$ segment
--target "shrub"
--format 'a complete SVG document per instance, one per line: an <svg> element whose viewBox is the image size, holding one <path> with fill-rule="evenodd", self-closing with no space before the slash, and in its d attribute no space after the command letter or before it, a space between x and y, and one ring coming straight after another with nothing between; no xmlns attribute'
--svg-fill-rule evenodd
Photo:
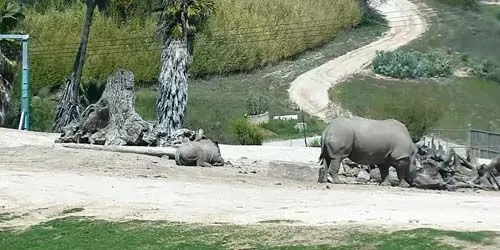
<svg viewBox="0 0 500 250"><path fill-rule="evenodd" d="M51 132L55 114L55 110L56 102L46 99L35 97L31 99L31 103L30 116L31 116L30 123L30 130L36 131L47 132Z"/></svg>
<svg viewBox="0 0 500 250"><path fill-rule="evenodd" d="M253 115L262 114L268 111L269 106L269 102L268 98L262 95L258 97L254 95L253 95L248 98L246 102L247 104L247 114L249 115Z"/></svg>
<svg viewBox="0 0 500 250"><path fill-rule="evenodd" d="M481 78L493 81L500 83L500 67L489 60L483 60L482 62L478 63L473 63L472 66L472 73L477 76Z"/></svg>
<svg viewBox="0 0 500 250"><path fill-rule="evenodd" d="M423 53L416 51L377 51L376 56L372 62L373 71L376 73L387 76L397 78L412 78L414 79L424 77L444 77L451 74L451 68L449 60L445 56L435 53Z"/></svg>
<svg viewBox="0 0 500 250"><path fill-rule="evenodd" d="M310 141L308 144L309 147L321 147L321 143L320 139L316 138L311 140Z"/></svg>
<svg viewBox="0 0 500 250"><path fill-rule="evenodd" d="M239 144L244 145L262 145L263 137L260 131L259 130L258 126L251 124L246 121L246 119L242 119L235 121L232 125L232 131L237 140Z"/></svg>
<svg viewBox="0 0 500 250"><path fill-rule="evenodd" d="M382 99L378 99L379 101L373 105L356 110L355 112L362 116L378 119L395 119L405 124L409 131L412 138L415 142L418 141L436 125L444 114L444 106L432 98L426 96L425 92L421 91L403 91L400 95L396 95Z"/></svg>

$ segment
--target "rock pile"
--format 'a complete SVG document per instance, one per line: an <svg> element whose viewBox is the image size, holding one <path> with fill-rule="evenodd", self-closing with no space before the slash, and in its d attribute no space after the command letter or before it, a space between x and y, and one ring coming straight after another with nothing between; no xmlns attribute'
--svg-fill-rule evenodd
<svg viewBox="0 0 500 250"><path fill-rule="evenodd" d="M412 184L415 188L455 191L462 188L472 188L484 190L500 190L500 157L495 159L489 164L477 164L475 160L470 157L464 158L460 156L452 149L447 153L425 146L420 146L417 156L417 174ZM375 166L360 165L346 158L342 163L339 173L347 183L356 184L381 183L381 177L379 169ZM399 183L395 169L391 166L389 178L394 187Z"/></svg>

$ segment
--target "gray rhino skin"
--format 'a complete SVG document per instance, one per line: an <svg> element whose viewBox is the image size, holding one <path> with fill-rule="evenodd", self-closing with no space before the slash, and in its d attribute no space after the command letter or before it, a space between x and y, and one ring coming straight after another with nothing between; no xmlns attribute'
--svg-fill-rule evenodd
<svg viewBox="0 0 500 250"><path fill-rule="evenodd" d="M200 139L201 135L194 141L190 141L186 143L180 145L177 149L175 153L175 160L177 165L186 166L199 166L203 167L222 166L224 165L224 160L221 156L220 149L217 143L209 139Z"/></svg>
<svg viewBox="0 0 500 250"><path fill-rule="evenodd" d="M409 187L413 180L416 174L416 167L415 160L417 151L417 147L413 142L405 125L398 121L393 119L381 120L376 120L359 117L353 118L339 118L332 120L323 133L321 137L321 153L319 159L321 165L326 164L326 170L324 174L319 176L318 182L326 182L328 174L332 177L332 183L340 184L344 182L339 180L338 171L342 160L347 158L359 164L370 165L377 165L380 170L382 180L381 185L390 185L389 174L390 165L396 168L400 187Z"/></svg>

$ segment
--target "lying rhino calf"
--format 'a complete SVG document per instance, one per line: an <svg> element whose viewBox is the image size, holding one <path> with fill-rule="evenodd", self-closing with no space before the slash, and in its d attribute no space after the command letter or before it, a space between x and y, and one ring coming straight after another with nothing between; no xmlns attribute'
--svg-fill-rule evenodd
<svg viewBox="0 0 500 250"><path fill-rule="evenodd" d="M175 153L175 160L177 165L188 166L199 166L203 167L222 166L224 165L224 160L221 156L220 149L217 143L209 139L198 139L200 140L191 141L180 145Z"/></svg>
<svg viewBox="0 0 500 250"><path fill-rule="evenodd" d="M321 137L321 153L319 159L321 164L326 163L326 171L319 176L318 182L326 182L328 174L333 178L332 183L343 183L339 180L338 173L342 159L348 158L358 164L371 165L376 165L379 167L382 179L382 185L390 185L389 176L389 169L392 165L397 171L398 178L402 187L408 187L415 176L416 172L415 157L418 149L411 139L410 135L405 125L398 121L393 119L381 120L376 120L359 117L349 119L345 118L339 118L332 120L323 133Z"/></svg>

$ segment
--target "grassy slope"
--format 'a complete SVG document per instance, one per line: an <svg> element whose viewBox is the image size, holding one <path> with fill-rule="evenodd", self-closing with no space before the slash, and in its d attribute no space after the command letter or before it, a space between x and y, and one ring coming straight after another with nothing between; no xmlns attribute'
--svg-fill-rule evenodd
<svg viewBox="0 0 500 250"><path fill-rule="evenodd" d="M388 233L368 233L352 230L324 227L299 227L269 224L275 221L255 226L237 226L229 225L209 226L168 222L148 222L142 221L120 222L111 222L73 217L59 219L38 225L21 232L13 232L8 230L0 231L0 249L7 249L144 249L240 249L244 248L261 249L385 249L389 250L412 249L459 249L458 246L473 246L481 248L487 245L498 244L494 241L498 234L491 232L462 232L421 229Z"/></svg>
<svg viewBox="0 0 500 250"><path fill-rule="evenodd" d="M363 75L358 75L335 88L330 91L331 99L342 103L343 106L351 110L361 110L372 105L385 98L396 95L403 90L409 90L421 95L425 95L442 103L446 108L446 113L439 123L437 128L463 128L470 123L475 128L498 131L500 127L500 114L498 110L500 103L500 84L472 77L464 78L452 77L448 79L410 81L402 80L385 80ZM496 16L500 11L500 6L480 6L480 12L467 12L430 1L425 1L438 13L442 14L436 18L441 21L437 23L434 16L430 31L421 38L401 49L408 50L445 50L450 49L454 52L467 53L470 60L482 60L486 58L495 62L500 62L500 50L498 50L498 43L500 32L500 21ZM449 132L442 135L452 139L463 139L464 134L459 132Z"/></svg>
<svg viewBox="0 0 500 250"><path fill-rule="evenodd" d="M289 83L297 76L326 62L332 58L339 56L349 51L365 45L371 42L385 31L386 27L374 24L359 27L340 35L332 41L317 49L303 53L292 61L287 61L247 74L239 74L230 76L207 79L194 79L190 84L190 88L187 118L187 126L194 128L203 127L212 138L228 141L232 141L229 135L229 126L231 122L242 117L246 111L246 99L251 94L267 96L271 101L269 110L271 115L293 114L294 112L288 96ZM146 119L154 120L156 116L154 106L156 95L153 89L144 88L138 92L137 107L138 112ZM289 133L286 137L290 137Z"/></svg>
<svg viewBox="0 0 500 250"><path fill-rule="evenodd" d="M356 0L344 0L332 2L328 0L258 0L254 1L214 0L217 11L210 19L206 29L197 35L194 48L194 59L191 71L192 75L212 74L226 71L249 69L271 62L276 62L330 39L331 35L337 34L344 27L357 24L360 20L360 9ZM118 68L127 68L135 73L137 80L152 82L158 77L160 49L158 40L154 37L156 33L156 16L152 14L132 18L126 23L118 25L115 20L103 16L96 11L90 35L88 55L84 71L84 79L96 78L103 81ZM61 11L50 7L44 14L31 9L26 10L25 30L31 35L30 50L33 88L35 95L44 88L56 88L63 83L70 72L79 41L86 8L84 3L78 2Z"/></svg>

